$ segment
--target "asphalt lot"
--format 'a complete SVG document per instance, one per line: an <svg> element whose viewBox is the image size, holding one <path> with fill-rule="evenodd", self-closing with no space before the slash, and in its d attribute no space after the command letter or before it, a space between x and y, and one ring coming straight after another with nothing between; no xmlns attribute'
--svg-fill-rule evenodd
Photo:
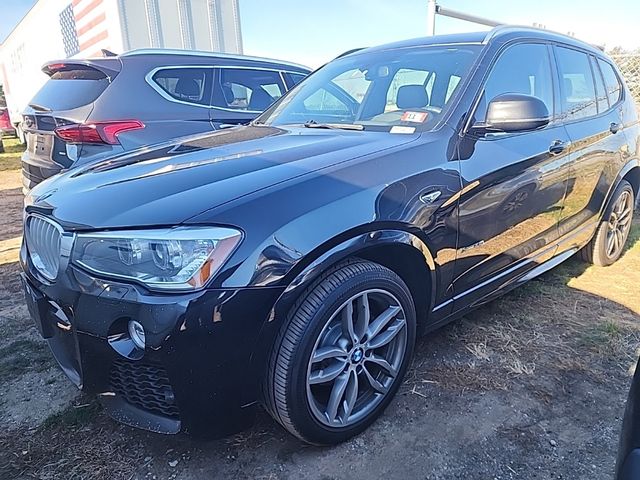
<svg viewBox="0 0 640 480"><path fill-rule="evenodd" d="M0 339L0 422L0 479L31 478L54 479L104 478L123 479L168 478L357 479L387 478L460 479L612 479L619 429L632 368L640 345L640 223L636 220L626 254L616 265L606 268L589 267L575 258L534 281L441 330L419 340L413 366L396 400L373 427L357 438L333 448L308 447L286 433L264 413L259 412L255 426L230 438L204 442L181 435L172 437L159 436L122 426L107 418L93 399L81 396L61 374L28 317L18 279L17 251L20 240L22 198L16 162L21 148L9 142L8 153L0 155L0 210L4 218L0 238L0 327L5 334Z"/></svg>

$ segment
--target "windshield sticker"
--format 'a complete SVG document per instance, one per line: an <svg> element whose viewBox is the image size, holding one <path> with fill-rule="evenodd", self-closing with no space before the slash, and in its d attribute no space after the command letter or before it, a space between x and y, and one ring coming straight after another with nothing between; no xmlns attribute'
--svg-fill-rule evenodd
<svg viewBox="0 0 640 480"><path fill-rule="evenodd" d="M415 132L415 127L401 126L394 126L390 129L390 133L407 134L411 134Z"/></svg>
<svg viewBox="0 0 640 480"><path fill-rule="evenodd" d="M427 112L417 112L405 111L401 117L401 121L416 123L422 123L426 121L428 114Z"/></svg>

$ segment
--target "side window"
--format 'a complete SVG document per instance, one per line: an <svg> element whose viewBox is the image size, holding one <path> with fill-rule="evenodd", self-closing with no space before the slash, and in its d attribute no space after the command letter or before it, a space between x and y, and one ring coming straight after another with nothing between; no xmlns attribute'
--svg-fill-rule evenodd
<svg viewBox="0 0 640 480"><path fill-rule="evenodd" d="M543 101L547 107L549 114L553 116L553 85L548 47L543 44L517 44L509 48L502 54L494 65L485 84L483 95L476 114L476 121L484 121L486 117L486 110L490 101L501 94L516 93L534 96Z"/></svg>
<svg viewBox="0 0 640 480"><path fill-rule="evenodd" d="M296 73L290 73L287 75L289 75L293 83L293 87L294 86L301 82L306 76L302 74Z"/></svg>
<svg viewBox="0 0 640 480"><path fill-rule="evenodd" d="M601 72L599 67L594 57L590 57L592 69L595 77L596 94L597 100L597 108L599 113L606 111L609 107L609 103L606 92Z"/></svg>
<svg viewBox="0 0 640 480"><path fill-rule="evenodd" d="M218 71L214 94L214 106L243 111L263 111L282 95L286 91L279 72L270 70L245 69L233 68L222 68Z"/></svg>
<svg viewBox="0 0 640 480"><path fill-rule="evenodd" d="M619 79L614 70L613 66L607 62L600 59L598 59L598 63L602 72L605 82L605 86L609 100L610 104L613 105L620 100L622 88Z"/></svg>
<svg viewBox="0 0 640 480"><path fill-rule="evenodd" d="M556 53L560 80L562 115L563 119L570 121L596 115L597 111L596 95L593 76L588 55L578 51L562 47L556 47Z"/></svg>
<svg viewBox="0 0 640 480"><path fill-rule="evenodd" d="M167 94L174 99L186 102L203 105L209 105L210 97L210 87L211 69L191 68L173 68L156 71L151 80Z"/></svg>

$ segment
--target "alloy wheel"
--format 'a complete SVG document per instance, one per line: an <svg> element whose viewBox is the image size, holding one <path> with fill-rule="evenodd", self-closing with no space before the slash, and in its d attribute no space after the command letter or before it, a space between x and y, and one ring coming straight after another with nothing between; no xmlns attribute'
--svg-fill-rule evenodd
<svg viewBox="0 0 640 480"><path fill-rule="evenodd" d="M405 313L399 301L390 293L384 290L372 289L357 293L340 306L331 316L321 332L312 351L307 370L307 398L314 417L326 426L343 427L351 425L365 417L380 404L389 391L398 374L407 349L407 323Z"/></svg>
<svg viewBox="0 0 640 480"><path fill-rule="evenodd" d="M616 201L611 212L608 222L607 230L606 253L609 258L617 257L621 252L624 247L630 229L633 213L633 195L628 191L623 191Z"/></svg>

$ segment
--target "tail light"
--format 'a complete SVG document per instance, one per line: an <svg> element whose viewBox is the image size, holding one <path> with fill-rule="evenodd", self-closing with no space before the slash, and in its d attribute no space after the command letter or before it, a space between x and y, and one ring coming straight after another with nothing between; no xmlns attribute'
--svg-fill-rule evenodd
<svg viewBox="0 0 640 480"><path fill-rule="evenodd" d="M54 131L57 136L68 143L81 143L104 144L116 145L120 143L117 137L121 133L134 130L142 129L145 127L143 123L137 120L125 120L121 121L98 122L83 124L75 124L58 127Z"/></svg>

